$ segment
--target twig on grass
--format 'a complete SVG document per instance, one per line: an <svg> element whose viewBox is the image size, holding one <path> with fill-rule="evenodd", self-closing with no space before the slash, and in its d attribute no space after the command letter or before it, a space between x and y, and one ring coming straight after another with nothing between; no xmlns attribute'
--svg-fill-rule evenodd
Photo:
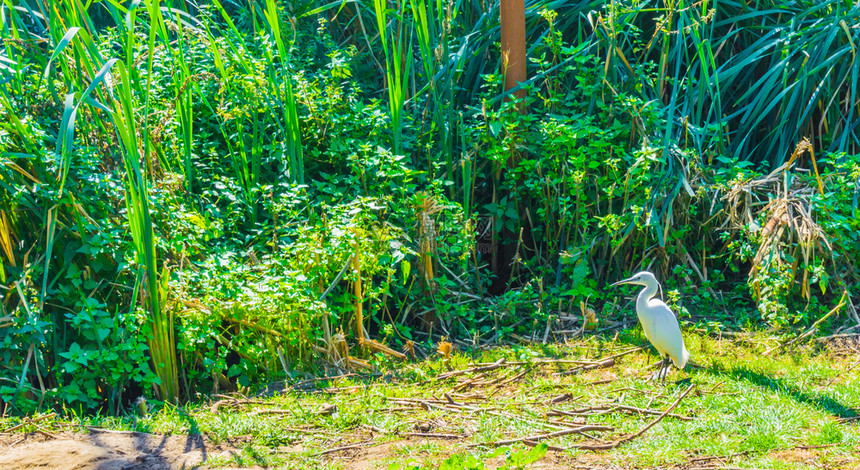
<svg viewBox="0 0 860 470"><path fill-rule="evenodd" d="M459 435L455 434L434 433L410 432L404 434L411 437L439 438L442 439L463 439L468 436Z"/></svg>
<svg viewBox="0 0 860 470"><path fill-rule="evenodd" d="M614 366L616 363L615 358L609 358L595 364L590 364L577 367L563 371L557 372L553 375L558 376L576 374L592 370L606 368Z"/></svg>
<svg viewBox="0 0 860 470"><path fill-rule="evenodd" d="M836 379L849 372L855 368L859 365L860 365L860 360L852 365L848 368L849 369L844 370L837 375L830 379L825 385L825 387L829 387Z"/></svg>
<svg viewBox="0 0 860 470"><path fill-rule="evenodd" d="M745 456L750 453L750 450L745 451L723 456L707 456L694 458L680 464L678 465L684 466L711 461L712 460L722 460L720 461L731 459L735 457Z"/></svg>
<svg viewBox="0 0 860 470"><path fill-rule="evenodd" d="M566 450L564 448L556 447L558 446L547 445L547 450L557 452L562 452ZM538 443L540 442L530 440L525 440L521 442L527 446L534 447L540 444Z"/></svg>
<svg viewBox="0 0 860 470"><path fill-rule="evenodd" d="M337 447L321 451L313 455L321 456L346 450L360 448L365 447L369 444L373 442L373 439L354 444Z"/></svg>
<svg viewBox="0 0 860 470"><path fill-rule="evenodd" d="M243 405L247 405L254 404L265 405L269 403L260 400L244 399L239 399L222 395L218 395L226 398L213 403L208 410L213 414L219 414L220 408L225 406L232 407L237 407Z"/></svg>
<svg viewBox="0 0 860 470"><path fill-rule="evenodd" d="M519 438L496 441L491 443L483 444L489 446L504 446L519 442L530 441L536 442L542 440L561 436L589 431L609 431L615 429L611 426L591 425L586 425L574 428L568 428L553 432L544 434Z"/></svg>
<svg viewBox="0 0 860 470"><path fill-rule="evenodd" d="M642 414L659 415L663 413L662 411L644 408L640 408L627 405L606 405L604 406L598 406L590 407L580 410L569 411L554 409L547 413L548 416L561 416L578 417L606 414L618 411L625 412L632 414ZM689 421L695 419L689 416L685 416L673 413L669 413L667 416L682 420ZM590 413L595 410L598 413Z"/></svg>
<svg viewBox="0 0 860 470"><path fill-rule="evenodd" d="M24 418L24 422L21 423L5 430L1 434L9 433L21 428L29 424L34 424L44 420L56 417L56 413L52 411L52 413L38 417L33 419L29 418Z"/></svg>
<svg viewBox="0 0 860 470"><path fill-rule="evenodd" d="M35 427L36 432L50 438L55 439L59 439L59 437L45 430L36 424L37 423L44 420L55 417L57 413L49 413L51 414L44 415L34 419L27 417L24 418L24 422L10 428L4 431L3 434L16 430L28 425Z"/></svg>
<svg viewBox="0 0 860 470"><path fill-rule="evenodd" d="M661 421L665 417L695 388L695 384L691 384L668 409L663 412L656 418L644 427L635 433L624 436L617 440L604 444L595 444L585 443L572 445L569 449L596 450L600 450L613 449L642 435L649 429Z"/></svg>

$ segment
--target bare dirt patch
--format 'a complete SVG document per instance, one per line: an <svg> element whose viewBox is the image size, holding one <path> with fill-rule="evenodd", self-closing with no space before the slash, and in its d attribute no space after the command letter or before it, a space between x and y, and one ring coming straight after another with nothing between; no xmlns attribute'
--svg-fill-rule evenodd
<svg viewBox="0 0 860 470"><path fill-rule="evenodd" d="M56 439L36 433L0 436L0 468L7 470L42 469L71 470L166 470L199 468L210 456L217 456L234 451L228 446L210 444L202 436L158 435L142 433L108 432L78 433L63 432L55 435Z"/></svg>
<svg viewBox="0 0 860 470"><path fill-rule="evenodd" d="M853 462L844 456L825 448L811 449L795 448L772 452L769 454L774 460L801 465L807 468L834 469L847 470L860 468L860 464Z"/></svg>

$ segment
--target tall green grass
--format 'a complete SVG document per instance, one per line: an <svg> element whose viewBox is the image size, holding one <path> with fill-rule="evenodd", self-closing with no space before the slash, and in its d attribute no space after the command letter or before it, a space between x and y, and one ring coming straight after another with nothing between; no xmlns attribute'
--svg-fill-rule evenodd
<svg viewBox="0 0 860 470"><path fill-rule="evenodd" d="M385 62L385 80L391 117L394 153L400 154L404 151L403 132L405 105L408 99L409 82L413 61L412 35L410 26L404 19L403 15L406 2L400 3L400 8L394 12L389 8L387 0L374 0L373 5L379 37Z"/></svg>

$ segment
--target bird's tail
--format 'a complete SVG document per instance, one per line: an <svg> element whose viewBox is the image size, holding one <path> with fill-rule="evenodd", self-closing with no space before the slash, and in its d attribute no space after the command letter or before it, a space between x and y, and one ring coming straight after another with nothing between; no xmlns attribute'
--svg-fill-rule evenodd
<svg viewBox="0 0 860 470"><path fill-rule="evenodd" d="M689 353L684 346L681 357L679 359L674 361L675 364L678 369L684 369L685 366L688 362L690 357Z"/></svg>

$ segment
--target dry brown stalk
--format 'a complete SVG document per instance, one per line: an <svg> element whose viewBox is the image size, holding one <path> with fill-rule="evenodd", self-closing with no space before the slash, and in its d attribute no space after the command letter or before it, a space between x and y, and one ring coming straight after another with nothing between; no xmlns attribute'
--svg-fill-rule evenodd
<svg viewBox="0 0 860 470"><path fill-rule="evenodd" d="M360 263L361 255L358 243L354 243L353 269L355 270L356 275L356 279L353 284L355 298L354 303L356 330L357 335L360 343L364 340L363 319L363 299L361 277Z"/></svg>
<svg viewBox="0 0 860 470"><path fill-rule="evenodd" d="M625 405L618 405L614 407L613 406L612 411L622 411L631 413L636 414L644 414L659 415L662 413L658 410L648 409L639 408L631 406ZM690 421L694 419L693 417L685 416L673 413L669 413L667 416L686 421Z"/></svg>
<svg viewBox="0 0 860 470"><path fill-rule="evenodd" d="M370 364L364 361L348 355L343 359L348 365L354 368L359 368L370 369L374 368ZM324 348L320 347L316 345L312 345L312 349L322 354L328 354L328 351Z"/></svg>
<svg viewBox="0 0 860 470"><path fill-rule="evenodd" d="M370 339L366 339L360 340L360 344L365 347L401 360L406 360L407 356L404 354L394 350L383 344L377 341Z"/></svg>
<svg viewBox="0 0 860 470"><path fill-rule="evenodd" d="M722 456L708 456L693 458L680 465L685 466L691 464L706 462L712 460L721 460L721 461L749 454L750 451L745 451Z"/></svg>
<svg viewBox="0 0 860 470"><path fill-rule="evenodd" d="M823 185L818 174L811 143L806 138L798 144L788 161L763 178L740 181L725 194L727 219L723 226L731 225L737 231L747 224L757 230L756 218L761 214L765 214L767 222L761 229L760 245L752 261L752 266L749 274L755 297L760 298L761 292L757 276L761 269L775 263L785 263L781 252L788 247L796 246L802 256L803 262L808 266L817 253L832 254L833 249L825 233L813 218L810 198L815 191L810 187L789 187L787 175L797 158L804 153L810 153L815 168L819 191L823 191ZM794 261L789 268L793 278L802 271L801 293L803 297L809 299L811 295L809 273L799 265L800 257L793 253ZM773 196L767 204L759 197L762 192ZM753 206L764 206L757 210L753 213ZM760 198L753 203L753 197Z"/></svg>
<svg viewBox="0 0 860 470"><path fill-rule="evenodd" d="M343 378L356 377L359 375L355 373L346 373L333 376L317 377L300 381L293 385L294 388L302 388L306 385L324 381L331 381L341 379Z"/></svg>

